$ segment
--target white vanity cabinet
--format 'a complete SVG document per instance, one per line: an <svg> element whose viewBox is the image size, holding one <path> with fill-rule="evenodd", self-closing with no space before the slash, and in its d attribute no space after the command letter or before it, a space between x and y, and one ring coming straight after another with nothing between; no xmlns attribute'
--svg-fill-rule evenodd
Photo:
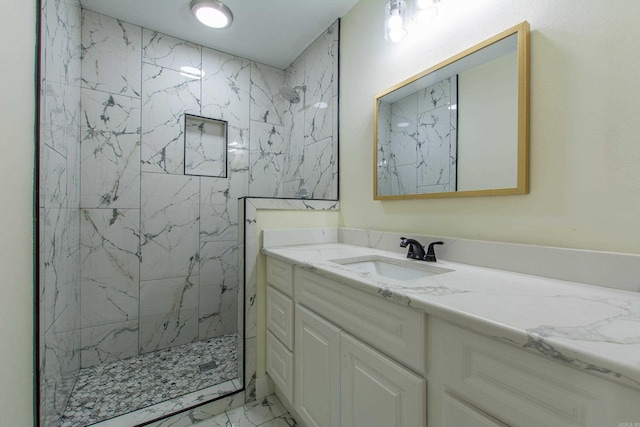
<svg viewBox="0 0 640 427"><path fill-rule="evenodd" d="M268 286L267 291L267 370L283 397L294 409L301 422L310 427L417 427L426 425L426 382L424 378L426 325L425 315L420 312L393 304L299 268L292 269L293 278L294 332L292 353L286 346L288 333L284 333L290 299L274 286L283 287L274 283L287 282L289 275L279 260L268 258L267 265ZM287 369L289 358L293 359L293 391L286 393L289 386Z"/></svg>
<svg viewBox="0 0 640 427"><path fill-rule="evenodd" d="M463 425L468 427L505 426L522 427L596 427L640 424L640 392L597 377L456 326L437 318L431 318L429 324L429 334L428 421L430 426L455 427Z"/></svg>
<svg viewBox="0 0 640 427"><path fill-rule="evenodd" d="M292 298L293 294L293 275L292 266L276 259L268 258L267 267L267 295L266 308L267 326L266 349L266 369L272 379L283 395L282 397L289 401L293 401L294 361L294 302Z"/></svg>
<svg viewBox="0 0 640 427"><path fill-rule="evenodd" d="M330 279L310 269L294 268L288 263L268 258L267 321L267 370L302 425L324 427L463 427L612 427L640 425L640 393L638 389L588 372L608 372L533 340L530 345L540 346L549 357L527 351L521 347L469 330L474 327L482 327L501 336L503 326L487 324L462 312L455 314L468 328L460 327L433 315L401 305L356 288L359 284ZM584 369L568 366L567 361Z"/></svg>

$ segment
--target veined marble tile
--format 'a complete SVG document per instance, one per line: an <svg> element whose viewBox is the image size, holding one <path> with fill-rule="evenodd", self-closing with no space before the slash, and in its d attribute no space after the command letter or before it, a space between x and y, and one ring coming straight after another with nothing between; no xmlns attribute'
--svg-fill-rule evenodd
<svg viewBox="0 0 640 427"><path fill-rule="evenodd" d="M279 417L288 415L287 411L279 400L274 396L269 396L260 401L231 411L227 411L226 414L230 423L229 425L243 427L248 427L268 425L274 426L279 424L265 424L267 421L273 423ZM281 424L285 426L292 426L296 423L291 424ZM204 426L209 426L209 424L201 424Z"/></svg>
<svg viewBox="0 0 640 427"><path fill-rule="evenodd" d="M285 144L286 148L285 152L283 178L286 181L302 180L304 176L304 118L304 110L300 111L299 104L291 104L291 107L285 113L284 119L285 123L284 129L285 135Z"/></svg>
<svg viewBox="0 0 640 427"><path fill-rule="evenodd" d="M82 78L83 86L92 89L139 98L141 94L141 65L142 31L141 27L84 9L83 10L82 39Z"/></svg>
<svg viewBox="0 0 640 427"><path fill-rule="evenodd" d="M78 87L64 85L53 82L44 82L42 89L43 102L40 115L41 135L40 145L41 153L41 162L40 173L41 187L39 207L66 207L73 208L78 206L79 194L79 141L80 91Z"/></svg>
<svg viewBox="0 0 640 427"><path fill-rule="evenodd" d="M169 68L176 71L181 71L181 67L188 67L201 69L202 59L201 46L144 28L143 33L142 61L157 66Z"/></svg>
<svg viewBox="0 0 640 427"><path fill-rule="evenodd" d="M231 240L237 241L238 225L238 212L237 199L246 195L248 190L248 150L234 150L230 153L230 169L228 178L224 179L205 177L200 178L200 241Z"/></svg>
<svg viewBox="0 0 640 427"><path fill-rule="evenodd" d="M287 198L298 198L300 190L304 185L304 179L299 179L299 180L284 182L283 185L283 190L282 197Z"/></svg>
<svg viewBox="0 0 640 427"><path fill-rule="evenodd" d="M244 371L245 397L245 402L251 402L256 400L256 383L257 361L257 339L255 335L252 337L245 337L245 344L243 353L245 358Z"/></svg>
<svg viewBox="0 0 640 427"><path fill-rule="evenodd" d="M424 89L418 93L418 114L427 112L437 108L449 106L451 101L451 90L452 80L451 78L447 78Z"/></svg>
<svg viewBox="0 0 640 427"><path fill-rule="evenodd" d="M140 100L138 99L85 89L83 89L82 96L83 115L81 157L82 181L81 202L83 208L132 208L139 207L140 199Z"/></svg>
<svg viewBox="0 0 640 427"><path fill-rule="evenodd" d="M392 117L391 112L392 108L392 104L385 102L378 101L378 126L377 128L378 144L383 143L389 145L391 140L391 135Z"/></svg>
<svg viewBox="0 0 640 427"><path fill-rule="evenodd" d="M101 364L108 363L136 356L138 352L138 321L131 321L114 323L81 329L81 346L80 350L81 364L82 368L90 367Z"/></svg>
<svg viewBox="0 0 640 427"><path fill-rule="evenodd" d="M136 209L83 209L81 219L82 290L81 294L82 326L87 327L138 319L140 265L139 232L140 211Z"/></svg>
<svg viewBox="0 0 640 427"><path fill-rule="evenodd" d="M41 158L40 165L40 180L41 184L40 199L40 206L50 209L59 209L67 207L67 159L57 151L46 145L40 147Z"/></svg>
<svg viewBox="0 0 640 427"><path fill-rule="evenodd" d="M304 155L305 115L308 104L304 102L306 98L306 93L301 92L301 102L296 104L285 101L285 106L283 118L286 145L283 176L284 182L290 182L296 180L302 180L304 176ZM305 64L306 56L302 53L285 71L285 86L292 88L305 86ZM300 185L297 185L295 190L291 189L283 194L284 197L296 197L297 191Z"/></svg>
<svg viewBox="0 0 640 427"><path fill-rule="evenodd" d="M263 123L255 121L251 121L251 135L250 162L249 191L249 195L253 196L276 197L280 196L282 189L282 171L284 159L284 142L283 127L267 123Z"/></svg>
<svg viewBox="0 0 640 427"><path fill-rule="evenodd" d="M177 277L189 277L198 275L198 264L199 242L198 232L199 226L199 178L183 176L143 173L141 179L141 259L140 274L141 280L147 280Z"/></svg>
<svg viewBox="0 0 640 427"><path fill-rule="evenodd" d="M79 216L77 210L59 209L44 209L44 215L42 235L42 268L41 315L43 319L43 332L59 332L72 330L79 327L79 303L80 294L78 236L79 232Z"/></svg>
<svg viewBox="0 0 640 427"><path fill-rule="evenodd" d="M67 154L66 133L68 120L68 116L65 107L65 93L66 85L61 83L44 81L41 88L40 135L41 144L46 146L52 149L65 158Z"/></svg>
<svg viewBox="0 0 640 427"><path fill-rule="evenodd" d="M305 163L305 184L309 191L309 198L316 199L335 199L337 195L334 190L334 183L336 182L337 174L336 166L337 160L337 147L334 146L332 137L325 140L306 146L304 151Z"/></svg>
<svg viewBox="0 0 640 427"><path fill-rule="evenodd" d="M390 139L396 165L399 166L411 164L415 165L417 152L417 98L417 94L413 94L391 105Z"/></svg>
<svg viewBox="0 0 640 427"><path fill-rule="evenodd" d="M267 65L251 62L251 85L250 94L251 98L250 115L251 120L278 125L283 125L283 112L285 108L285 100L279 93L281 88L284 84L284 71Z"/></svg>
<svg viewBox="0 0 640 427"><path fill-rule="evenodd" d="M224 416L226 420L225 410L231 410L235 408L240 407L244 404L244 393L240 392L199 406L187 411L176 414L168 418L149 424L150 427L189 427L198 425L199 422L207 422L220 416Z"/></svg>
<svg viewBox="0 0 640 427"><path fill-rule="evenodd" d="M336 61L337 51L332 33L326 31L303 53L306 57L305 66L305 81L307 82L306 103L308 109L305 113L305 145L325 139L333 135L334 128L333 123L333 115L334 77L334 65ZM317 108L318 103L326 104L326 108Z"/></svg>
<svg viewBox="0 0 640 427"><path fill-rule="evenodd" d="M68 400L73 388L80 366L80 354L77 350L80 345L80 330L73 330L59 333L46 334L44 339L45 343L44 356L43 387L45 391L45 408L47 425L51 425L57 422L64 412Z"/></svg>
<svg viewBox="0 0 640 427"><path fill-rule="evenodd" d="M418 177L417 185L420 186L450 184L451 150L450 138L451 134L450 111L447 106L444 106L419 115L418 140L419 147L418 152Z"/></svg>
<svg viewBox="0 0 640 427"><path fill-rule="evenodd" d="M229 125L241 129L249 130L250 100L251 74L250 62L241 58L211 49L203 48L202 56L204 76L202 80L202 116L228 121ZM237 148L249 148L247 146Z"/></svg>
<svg viewBox="0 0 640 427"><path fill-rule="evenodd" d="M417 187L417 173L415 164L411 164L407 165L394 165L391 169L391 195L406 194L415 194Z"/></svg>
<svg viewBox="0 0 640 427"><path fill-rule="evenodd" d="M418 194L429 193L437 193L454 191L456 190L452 188L451 184L433 184L435 185L430 185L418 186L417 188L417 192Z"/></svg>
<svg viewBox="0 0 640 427"><path fill-rule="evenodd" d="M45 81L62 83L69 85L79 85L81 80L81 28L82 16L79 3L74 5L65 2L49 0L43 4L42 13L42 41L45 71L44 76Z"/></svg>
<svg viewBox="0 0 640 427"><path fill-rule="evenodd" d="M78 208L80 203L80 153L81 149L80 145L81 101L81 88L78 86L67 86L65 90L65 108L67 116L67 123L65 135L67 170L67 206L70 208Z"/></svg>
<svg viewBox="0 0 640 427"><path fill-rule="evenodd" d="M237 331L238 297L237 241L223 241L219 242L202 242L200 261L199 310L199 339L207 339L232 333Z"/></svg>
<svg viewBox="0 0 640 427"><path fill-rule="evenodd" d="M180 72L143 63L142 72L143 77L142 88L142 124L141 151L142 171L183 175L184 171L184 113L200 115L200 80L182 76Z"/></svg>
<svg viewBox="0 0 640 427"><path fill-rule="evenodd" d="M198 276L144 281L140 282L140 312L139 335L139 353L145 353L184 344L196 340L198 333L198 318L197 314L198 302Z"/></svg>

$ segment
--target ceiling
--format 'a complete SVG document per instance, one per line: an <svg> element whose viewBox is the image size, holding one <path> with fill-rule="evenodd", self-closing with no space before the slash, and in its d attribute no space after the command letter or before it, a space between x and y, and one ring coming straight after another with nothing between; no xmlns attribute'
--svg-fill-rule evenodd
<svg viewBox="0 0 640 427"><path fill-rule="evenodd" d="M81 4L84 8L134 24L211 48L284 69L292 63L295 58L338 18L342 16L358 2L358 0L224 0L225 4L231 9L234 17L231 27L225 30L210 29L195 21L190 12L189 0L81 0Z"/></svg>

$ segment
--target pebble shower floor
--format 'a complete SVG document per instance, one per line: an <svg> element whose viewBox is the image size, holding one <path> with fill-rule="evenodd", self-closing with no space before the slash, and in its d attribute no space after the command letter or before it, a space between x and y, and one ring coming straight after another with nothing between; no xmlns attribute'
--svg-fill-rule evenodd
<svg viewBox="0 0 640 427"><path fill-rule="evenodd" d="M237 334L232 334L203 341L199 341L122 360L108 364L99 365L81 370L61 421L61 427L70 427L85 426L171 399L233 379L237 378ZM214 360L218 366L201 371L200 366L207 364Z"/></svg>

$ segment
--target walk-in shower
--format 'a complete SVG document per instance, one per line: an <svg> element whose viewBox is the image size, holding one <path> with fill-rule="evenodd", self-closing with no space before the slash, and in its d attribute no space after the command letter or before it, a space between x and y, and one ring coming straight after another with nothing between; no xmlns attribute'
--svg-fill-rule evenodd
<svg viewBox="0 0 640 427"><path fill-rule="evenodd" d="M120 425L139 424L243 390L246 399L255 398L256 361L245 362L244 353L255 355L256 329L253 313L248 326L244 315L254 311L255 293L245 290L241 277L245 267L238 199L244 197L295 198L302 182L309 188L309 199L337 199L337 69L337 31L326 31L285 71L207 48L82 8L78 0L41 0L40 113L38 171L39 175L38 352L39 423L43 426L83 426L121 417ZM325 109L304 108L301 98L322 98L333 107ZM214 173L204 173L200 166L223 152L222 163ZM183 75L184 59L204 71L200 76ZM196 168L185 159L188 148L198 154ZM215 150L206 144L215 141Z"/></svg>

